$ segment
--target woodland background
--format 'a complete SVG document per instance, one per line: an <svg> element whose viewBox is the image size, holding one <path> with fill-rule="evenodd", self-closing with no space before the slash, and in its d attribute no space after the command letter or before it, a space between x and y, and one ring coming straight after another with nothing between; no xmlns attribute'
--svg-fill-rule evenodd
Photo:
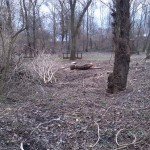
<svg viewBox="0 0 150 150"><path fill-rule="evenodd" d="M108 78L113 69L115 54L113 46L113 8L114 10L113 2L121 2L125 4L124 0L111 1L85 0L0 0L0 149L3 150L89 150L118 150L123 149L128 150L149 150L150 146L150 66L149 58L150 50L150 4L148 0L130 0L130 32L129 37L131 52L131 58L130 62L126 88L122 91L112 94L106 92ZM79 70L70 70L70 64L73 60L63 60L62 53L67 52L71 54L72 50L83 52L83 58L80 60L75 60L77 65L92 64L99 69ZM125 46L125 52L127 47Z"/></svg>

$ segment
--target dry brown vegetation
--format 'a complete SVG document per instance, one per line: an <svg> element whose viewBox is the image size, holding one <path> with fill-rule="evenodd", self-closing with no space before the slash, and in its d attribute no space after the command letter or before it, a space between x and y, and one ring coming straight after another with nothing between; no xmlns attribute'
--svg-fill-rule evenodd
<svg viewBox="0 0 150 150"><path fill-rule="evenodd" d="M106 94L108 72L112 72L112 67L113 61L109 59L108 54L100 54L103 59L103 61L94 60L92 56L92 63L101 68L102 69L80 70L71 70L66 67L70 65L70 61L64 61L47 56L42 56L32 60L23 60L23 63L18 65L11 75L5 89L6 93L0 97L0 150L111 150L115 149L130 150L150 150L150 66L150 62L144 60L144 55L132 56L131 60L130 69L128 80L128 85L126 90L115 95ZM90 59L83 58L83 60L77 61L77 64L91 63ZM47 75L53 75L52 83L47 81ZM67 69L60 69L63 65ZM44 81L44 73L46 77ZM96 54L96 59L99 54Z"/></svg>

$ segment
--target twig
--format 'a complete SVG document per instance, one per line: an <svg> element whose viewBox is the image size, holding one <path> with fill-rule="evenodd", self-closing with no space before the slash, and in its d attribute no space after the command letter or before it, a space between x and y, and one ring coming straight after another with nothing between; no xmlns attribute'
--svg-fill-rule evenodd
<svg viewBox="0 0 150 150"><path fill-rule="evenodd" d="M99 125L97 122L95 123L97 126L97 133L98 137L96 143L92 145L88 146L91 148L95 147L98 143L100 139L100 135L99 130L100 130Z"/></svg>
<svg viewBox="0 0 150 150"><path fill-rule="evenodd" d="M113 8L101 0L99 1L104 4L106 6L111 10L113 11Z"/></svg>
<svg viewBox="0 0 150 150"><path fill-rule="evenodd" d="M53 121L60 121L60 117L61 119L60 115L58 118L54 119L51 120L43 123L38 124L36 128L35 126L35 129L29 134L32 135L34 131L40 127L42 125L48 124L52 122Z"/></svg>
<svg viewBox="0 0 150 150"><path fill-rule="evenodd" d="M126 147L130 145L135 144L137 140L136 136L133 134L132 134L134 138L134 140L130 143L121 145L120 143L119 145L118 138L118 137L121 132L122 131L127 129L120 129L117 133L115 137L115 141L118 146L122 146L119 148L124 147Z"/></svg>
<svg viewBox="0 0 150 150"><path fill-rule="evenodd" d="M85 88L85 83L84 78L82 84L83 88Z"/></svg>
<svg viewBox="0 0 150 150"><path fill-rule="evenodd" d="M143 141L147 139L149 134L147 134L144 138L138 141L135 141L137 140L135 136L134 134L134 138L135 138L133 141L133 142L125 145L124 143L124 145L120 145L120 147L118 148L112 149L115 150L120 150L125 148L131 145L135 145L141 143L142 142L146 143ZM146 132L149 133L149 130ZM148 143L148 145L149 145L149 144Z"/></svg>
<svg viewBox="0 0 150 150"><path fill-rule="evenodd" d="M90 67L92 68L88 68L91 69L102 69L102 67Z"/></svg>
<svg viewBox="0 0 150 150"><path fill-rule="evenodd" d="M120 146L120 144L118 142L118 135L121 134L119 133L125 129L120 129L117 133L115 139L117 145Z"/></svg>
<svg viewBox="0 0 150 150"><path fill-rule="evenodd" d="M24 150L23 146L23 142L21 142L20 147L21 150Z"/></svg>
<svg viewBox="0 0 150 150"><path fill-rule="evenodd" d="M118 148L112 149L115 150L120 150L128 147L129 146L138 144L142 142L143 142L143 140L139 140L141 141L138 141L134 143L130 143L126 145L120 145L120 147Z"/></svg>

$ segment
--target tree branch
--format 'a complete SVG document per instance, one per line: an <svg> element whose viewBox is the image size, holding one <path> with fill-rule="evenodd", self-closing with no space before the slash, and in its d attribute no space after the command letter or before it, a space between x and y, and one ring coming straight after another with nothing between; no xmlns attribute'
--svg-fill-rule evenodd
<svg viewBox="0 0 150 150"><path fill-rule="evenodd" d="M81 14L79 18L79 20L76 27L75 32L76 35L78 32L78 30L81 25L81 23L85 13L90 5L92 1L93 0L89 0L84 8L82 13Z"/></svg>

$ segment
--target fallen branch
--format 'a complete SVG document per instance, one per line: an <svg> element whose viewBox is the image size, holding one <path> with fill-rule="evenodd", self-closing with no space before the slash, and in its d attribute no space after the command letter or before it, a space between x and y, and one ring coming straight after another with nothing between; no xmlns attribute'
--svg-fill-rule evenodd
<svg viewBox="0 0 150 150"><path fill-rule="evenodd" d="M24 150L23 146L23 142L21 142L20 147L21 150Z"/></svg>
<svg viewBox="0 0 150 150"><path fill-rule="evenodd" d="M135 135L133 133L132 135L134 138L134 140L130 143L120 145L122 144L119 144L118 139L119 134L124 130L127 130L125 129L120 129L117 133L115 139L116 144L121 147L114 149L115 150L122 149L131 145L134 145L136 143L137 139Z"/></svg>
<svg viewBox="0 0 150 150"><path fill-rule="evenodd" d="M70 70L82 70L95 69L101 69L101 67L93 67L93 64L91 63L89 64L80 65L76 65L74 64L70 65Z"/></svg>
<svg viewBox="0 0 150 150"><path fill-rule="evenodd" d="M93 65L94 64L90 64L78 65L73 64L71 65L70 66L70 70L75 70L73 69L80 70L86 70L90 69Z"/></svg>
<svg viewBox="0 0 150 150"><path fill-rule="evenodd" d="M100 139L100 135L99 130L100 130L99 125L96 121L97 128L97 132L98 136L96 143L95 141L95 144L88 146L91 148L95 147L98 143Z"/></svg>
<svg viewBox="0 0 150 150"><path fill-rule="evenodd" d="M37 130L40 126L48 124L52 122L53 121L60 121L61 119L60 115L58 118L50 120L51 121L47 121L43 123L39 123L30 134L30 137L33 133L33 131L34 133L36 129Z"/></svg>

